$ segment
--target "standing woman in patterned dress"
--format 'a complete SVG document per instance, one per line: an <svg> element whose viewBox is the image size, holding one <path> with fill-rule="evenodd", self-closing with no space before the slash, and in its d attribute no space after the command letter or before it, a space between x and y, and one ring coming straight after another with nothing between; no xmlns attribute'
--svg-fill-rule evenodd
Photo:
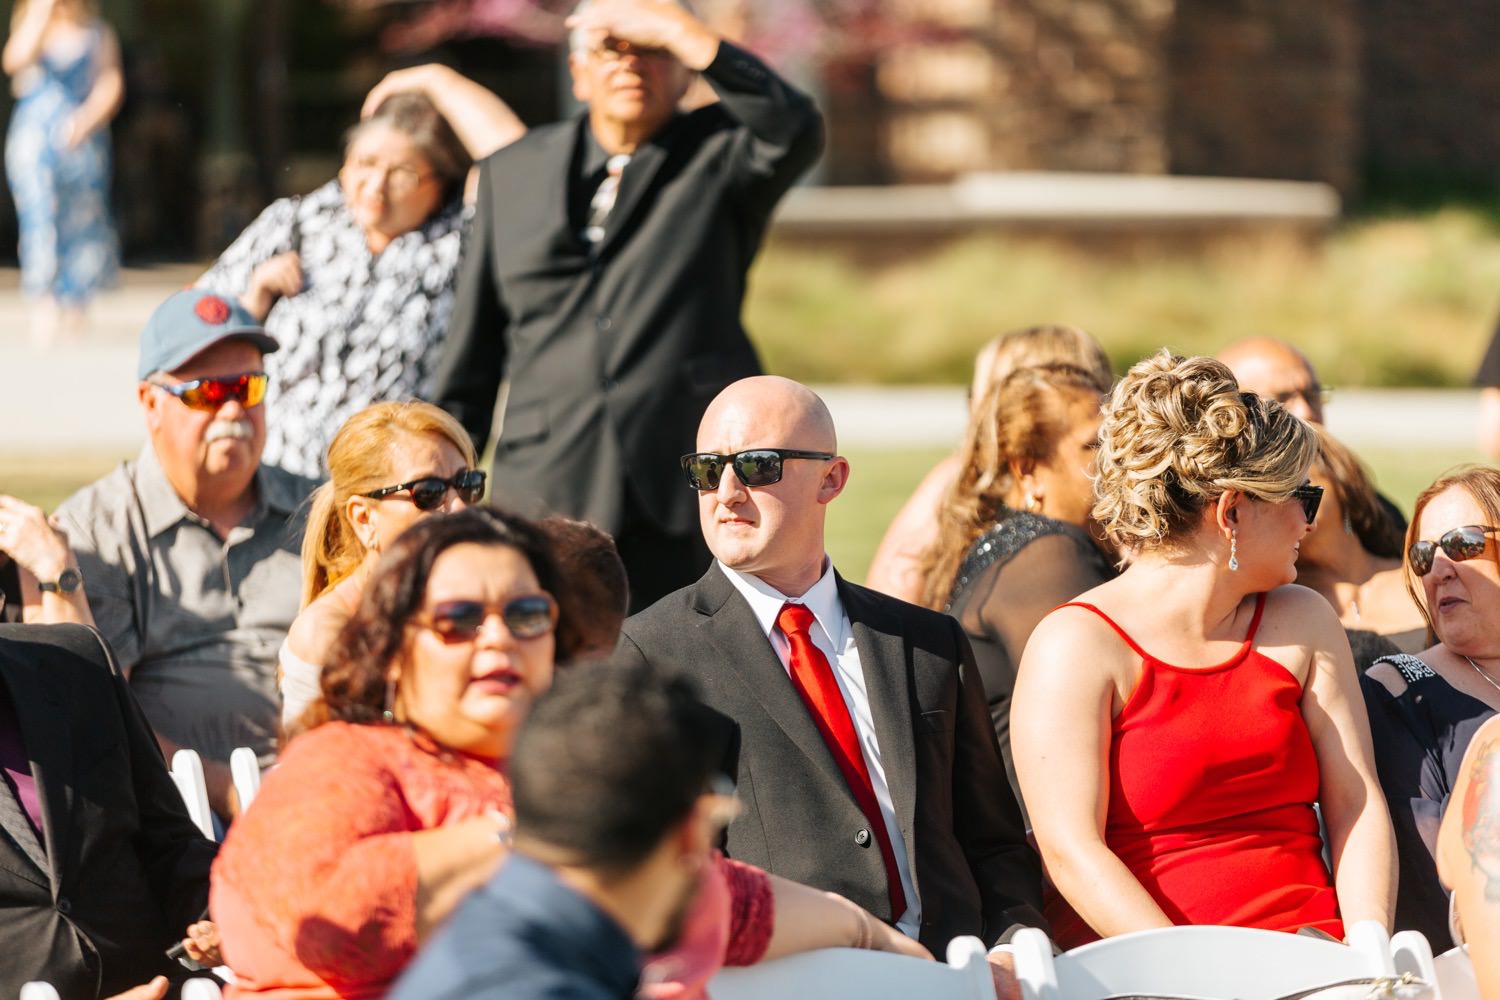
<svg viewBox="0 0 1500 1000"><path fill-rule="evenodd" d="M100 18L93 0L16 0L10 34L0 58L17 98L6 139L5 164L18 215L23 290L37 302L32 315L32 338L41 347L58 337L83 333L87 303L96 291L113 283L118 265L118 248L109 213L111 149L107 125L120 108L124 93L118 38Z"/></svg>
<svg viewBox="0 0 1500 1000"><path fill-rule="evenodd" d="M523 135L526 128L503 101L483 87L442 66L430 65L391 73L368 95L362 120L346 136L344 163L337 177L305 196L279 199L264 210L199 280L197 285L236 297L282 343L282 351L267 358L270 412L264 461L301 474L321 478L329 438L348 416L375 402L422 396L448 322L468 209L466 183L472 163Z"/></svg>

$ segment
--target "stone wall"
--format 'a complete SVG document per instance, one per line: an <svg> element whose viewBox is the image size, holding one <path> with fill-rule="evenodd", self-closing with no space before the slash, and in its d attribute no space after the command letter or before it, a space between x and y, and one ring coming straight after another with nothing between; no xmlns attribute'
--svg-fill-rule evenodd
<svg viewBox="0 0 1500 1000"><path fill-rule="evenodd" d="M1164 141L1165 92L1158 77L1174 0L1017 0L1000 4L987 0L902 1L891 6L949 32L943 41L896 47L876 61L876 101L883 103L883 150L892 173L900 180L942 179L975 170L1083 170L1158 173L1167 168L1168 154Z"/></svg>
<svg viewBox="0 0 1500 1000"><path fill-rule="evenodd" d="M1353 189L1357 180L1359 137L1359 33L1353 0L1177 0L1160 80L1167 93L1166 140L1171 173L1325 181L1346 192Z"/></svg>
<svg viewBox="0 0 1500 1000"><path fill-rule="evenodd" d="M1381 171L1436 177L1468 176L1500 181L1500 60L1495 59L1495 42L1500 36L1500 5L1493 0L1444 0L1440 3L1419 3L1412 0L1358 0L1363 34L1364 90L1361 108L1365 163Z"/></svg>
<svg viewBox="0 0 1500 1000"><path fill-rule="evenodd" d="M872 92L841 97L839 111L870 123L850 129L878 145L856 152L834 145L828 176L837 183L854 172L897 182L942 181L973 170L1061 170L1196 174L1322 180L1349 194L1358 188L1367 132L1377 156L1421 123L1427 126L1421 156L1441 151L1447 138L1463 138L1446 120L1476 120L1479 109L1461 100L1436 120L1427 107L1453 75L1437 54L1457 43L1443 35L1415 46L1402 43L1429 5L1395 0L942 0L892 0L892 13L937 25L947 36L893 47L874 61ZM1500 91L1500 65L1479 52L1500 24L1500 3L1470 0L1456 6L1486 11L1493 24L1464 38L1478 76L1493 76ZM1496 118L1494 143L1469 151L1480 162L1500 143L1500 118ZM1395 72L1414 62L1409 72L1427 82L1413 90ZM1365 18L1378 19L1365 46ZM866 169L851 172L851 157Z"/></svg>

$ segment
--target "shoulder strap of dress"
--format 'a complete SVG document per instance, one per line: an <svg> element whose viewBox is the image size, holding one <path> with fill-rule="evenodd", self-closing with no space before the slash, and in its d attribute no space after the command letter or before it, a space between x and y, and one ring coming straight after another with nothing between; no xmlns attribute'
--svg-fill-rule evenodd
<svg viewBox="0 0 1500 1000"><path fill-rule="evenodd" d="M1404 681L1409 685L1414 684L1421 680L1437 676L1430 666L1414 655L1403 653L1397 653L1379 657L1371 663L1372 669L1376 664L1387 663L1394 667L1401 675Z"/></svg>
<svg viewBox="0 0 1500 1000"><path fill-rule="evenodd" d="M1253 643L1262 619L1267 596L1264 591L1256 595L1256 607L1244 642Z"/></svg>
<svg viewBox="0 0 1500 1000"><path fill-rule="evenodd" d="M1083 602L1069 602L1058 606L1058 608L1075 607L1084 609L1091 612L1108 624L1131 649L1144 660L1155 660L1152 656L1139 646L1136 642L1122 627L1096 606Z"/></svg>

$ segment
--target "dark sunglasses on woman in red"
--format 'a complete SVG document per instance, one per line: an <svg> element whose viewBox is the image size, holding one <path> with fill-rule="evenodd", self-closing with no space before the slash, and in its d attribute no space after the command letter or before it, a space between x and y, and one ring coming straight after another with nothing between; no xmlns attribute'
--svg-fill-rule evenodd
<svg viewBox="0 0 1500 1000"><path fill-rule="evenodd" d="M1310 525L1314 523L1318 511L1324 494L1324 487L1309 484L1305 484L1292 491L1290 498L1297 499L1301 504L1306 521Z"/></svg>

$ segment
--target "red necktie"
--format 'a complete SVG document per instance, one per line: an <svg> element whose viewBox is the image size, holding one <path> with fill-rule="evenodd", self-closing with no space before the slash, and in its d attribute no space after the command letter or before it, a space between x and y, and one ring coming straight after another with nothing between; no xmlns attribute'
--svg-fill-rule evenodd
<svg viewBox="0 0 1500 1000"><path fill-rule="evenodd" d="M786 603L778 615L777 624L787 638L790 648L789 664L791 680L804 702L878 842L887 873L893 920L899 920L906 911L906 903L894 852L861 749L855 726L826 656L812 641L810 628L814 620L813 614L805 605Z"/></svg>

